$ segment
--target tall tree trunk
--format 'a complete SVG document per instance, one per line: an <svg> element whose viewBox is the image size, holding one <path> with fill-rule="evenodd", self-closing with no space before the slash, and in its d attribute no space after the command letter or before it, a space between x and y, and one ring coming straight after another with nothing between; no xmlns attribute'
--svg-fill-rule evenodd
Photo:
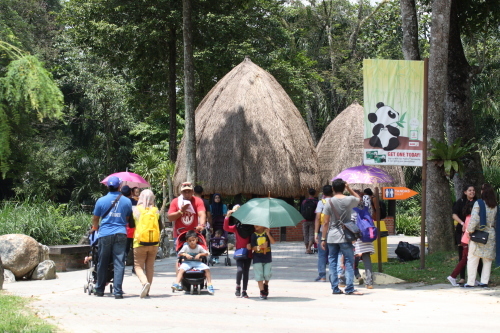
<svg viewBox="0 0 500 333"><path fill-rule="evenodd" d="M187 173L186 177L188 182L196 182L197 178L196 151L196 145L194 103L194 63L193 56L192 33L192 5L191 0L183 0L183 29L184 51L184 90L185 94L184 98L185 102L185 125L186 147L186 165Z"/></svg>
<svg viewBox="0 0 500 333"><path fill-rule="evenodd" d="M418 24L416 10L415 0L400 0L401 15L402 19L403 40L402 49L404 56L405 60L420 60L420 54L418 44Z"/></svg>
<svg viewBox="0 0 500 333"><path fill-rule="evenodd" d="M434 0L432 7L432 28L430 48L428 97L428 147L431 148L430 137L440 141L444 141L444 105L446 94L447 81L448 49L450 21L450 10L451 0ZM430 161L427 164L427 193L426 214L427 232L429 240L429 251L435 252L439 251L452 250L453 246L453 231L450 217L451 211L451 195L448 181L442 167L438 167L434 162Z"/></svg>
<svg viewBox="0 0 500 333"><path fill-rule="evenodd" d="M305 97L305 103L304 103L306 110L306 122L311 136L313 141L314 146L316 146L318 140L317 137L315 119L311 106L311 104L309 98Z"/></svg>
<svg viewBox="0 0 500 333"><path fill-rule="evenodd" d="M458 9L457 0L452 0L451 14L450 19L450 33L448 59L448 91L446 96L445 109L445 121L449 144L453 142L458 138L462 138L462 144L475 139L475 127L471 125L474 121L472 112L471 89L471 85L473 77L476 73L476 69L471 67L466 58L460 36L460 29L458 17ZM455 193L457 198L461 197L463 185L474 185L478 191L480 186L484 181L484 176L482 170L481 159L478 152L471 152L464 158L464 166L466 171L463 178L456 174L453 179L455 187Z"/></svg>
<svg viewBox="0 0 500 333"><path fill-rule="evenodd" d="M176 118L177 114L176 105L176 58L177 57L176 50L176 27L170 27L170 37L168 42L169 54L169 65L168 72L169 70L168 87L169 111L169 159L175 163L177 156L177 125Z"/></svg>

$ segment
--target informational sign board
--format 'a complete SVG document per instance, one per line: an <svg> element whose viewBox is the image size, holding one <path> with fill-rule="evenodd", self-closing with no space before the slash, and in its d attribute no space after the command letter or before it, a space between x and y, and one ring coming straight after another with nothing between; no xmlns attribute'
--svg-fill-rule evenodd
<svg viewBox="0 0 500 333"><path fill-rule="evenodd" d="M419 193L417 192L405 187L383 187L382 190L382 196L383 200L404 200L409 198Z"/></svg>
<svg viewBox="0 0 500 333"><path fill-rule="evenodd" d="M364 103L364 148L363 161L365 165L384 165L423 166L423 118L424 96L424 61L365 59L363 63Z"/></svg>

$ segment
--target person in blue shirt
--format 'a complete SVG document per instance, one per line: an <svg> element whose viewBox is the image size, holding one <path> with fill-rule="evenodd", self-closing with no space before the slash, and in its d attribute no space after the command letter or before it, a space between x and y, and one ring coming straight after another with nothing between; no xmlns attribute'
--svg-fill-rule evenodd
<svg viewBox="0 0 500 333"><path fill-rule="evenodd" d="M96 203L93 214L92 225L92 230L99 230L99 246L98 244L99 257L97 271L97 283L95 289L95 296L103 296L107 278L107 273L110 260L113 260L114 268L114 279L113 277L115 299L123 299L123 293L122 286L125 266L124 263L127 240L126 226L132 213L132 206L131 201L120 193L121 181L118 177L113 176L109 178L107 182L109 193L99 199Z"/></svg>

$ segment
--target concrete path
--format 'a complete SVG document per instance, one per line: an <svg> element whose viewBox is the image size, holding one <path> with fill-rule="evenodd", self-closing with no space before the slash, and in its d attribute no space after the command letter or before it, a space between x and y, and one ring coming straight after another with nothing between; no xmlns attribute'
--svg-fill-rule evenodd
<svg viewBox="0 0 500 333"><path fill-rule="evenodd" d="M17 282L3 285L7 292L35 298L33 305L41 317L56 324L65 332L131 332L136 333L201 331L214 332L303 332L307 331L322 332L451 332L498 331L500 324L500 289L471 289L455 288L445 281L441 284L431 286L408 284L377 286L372 290L359 287L366 295L359 296L332 295L329 283L312 282L316 276L316 255L305 255L303 244L296 242L273 244L273 277L270 284L270 295L268 300L260 300L256 282L251 280L249 284L249 299L235 298L234 293L236 269L233 261L233 266L216 265L212 270L216 293L212 296L203 291L201 295L189 295L182 292L172 293L170 286L174 279L174 258L169 258L157 261L155 267L155 279L150 292L151 298L139 299L141 286L137 277L131 274L131 267L127 267L124 283L125 296L124 300L115 300L109 293L100 298L84 294L83 287L86 280L86 271L59 273L57 280ZM401 237L390 235L388 242L390 246L398 243ZM418 244L419 238L412 239L404 238Z"/></svg>

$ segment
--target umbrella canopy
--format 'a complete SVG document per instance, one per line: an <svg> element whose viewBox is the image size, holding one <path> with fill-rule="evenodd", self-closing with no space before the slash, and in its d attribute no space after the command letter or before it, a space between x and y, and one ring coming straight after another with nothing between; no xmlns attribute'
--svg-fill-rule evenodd
<svg viewBox="0 0 500 333"><path fill-rule="evenodd" d="M195 117L197 156L197 178L203 185L204 193L220 193L224 195L250 194L267 195L270 189L276 197L297 197L306 195L309 188L319 188L318 166L316 152L306 124L297 108L281 86L272 75L247 58L222 78L203 99L197 108ZM186 180L186 156L185 137L179 147L174 178L174 186L178 189L179 185Z"/></svg>
<svg viewBox="0 0 500 333"><path fill-rule="evenodd" d="M114 176L119 177L122 181L122 185L127 185L131 187L131 188L136 187L143 188L152 186L144 179L144 178L139 175L135 173L129 172L117 172L119 173L114 173L108 176L100 182L106 184L109 177Z"/></svg>
<svg viewBox="0 0 500 333"><path fill-rule="evenodd" d="M370 166L361 165L361 166L352 167L344 170L342 172L332 179L332 181L339 178L351 184L370 184L389 183L393 183L394 181L393 177L383 170L376 167Z"/></svg>
<svg viewBox="0 0 500 333"><path fill-rule="evenodd" d="M292 206L280 199L270 198L256 198L250 200L239 208L239 209L231 215L244 224L258 225L268 228L291 226L296 226L300 221L304 220L303 216Z"/></svg>
<svg viewBox="0 0 500 333"><path fill-rule="evenodd" d="M363 120L364 115L363 108L356 101L342 112L329 124L324 133L316 148L318 156L319 173L322 184L327 184L334 176L339 174L343 170L347 168L358 166L363 162L363 131L364 133ZM390 183L391 186L406 186L403 170L401 166L376 166L388 173L394 179ZM376 183L376 186L387 185L383 183ZM360 188L365 188L361 184Z"/></svg>

